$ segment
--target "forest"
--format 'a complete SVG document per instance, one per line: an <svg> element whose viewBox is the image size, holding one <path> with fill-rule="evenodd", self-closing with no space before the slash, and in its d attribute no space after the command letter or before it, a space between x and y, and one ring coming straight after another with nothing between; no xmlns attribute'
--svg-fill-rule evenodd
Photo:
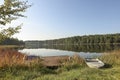
<svg viewBox="0 0 120 80"><path fill-rule="evenodd" d="M116 33L118 34L112 34L96 35L91 35L81 36L77 36L65 38L51 40L39 41L38 40L34 41L25 41L25 47L28 48L42 48L57 49L64 50L75 51L80 52L78 51L88 52L86 51L93 52L103 52L112 50L117 49L119 49L120 43L120 34Z"/></svg>
<svg viewBox="0 0 120 80"><path fill-rule="evenodd" d="M65 38L51 40L39 41L24 41L27 42L39 42L40 45L88 45L103 44L120 44L120 33L115 33L117 34L111 34L97 35L91 35L77 36Z"/></svg>
<svg viewBox="0 0 120 80"><path fill-rule="evenodd" d="M20 40L19 40L16 38L5 38L4 40L0 40L0 45L20 45L18 46L23 45L24 45L24 41Z"/></svg>

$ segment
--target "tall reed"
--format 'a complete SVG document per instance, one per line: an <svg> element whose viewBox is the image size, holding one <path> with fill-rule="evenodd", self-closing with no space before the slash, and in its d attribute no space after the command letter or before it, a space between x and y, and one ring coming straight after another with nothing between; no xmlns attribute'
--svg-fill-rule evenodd
<svg viewBox="0 0 120 80"><path fill-rule="evenodd" d="M120 66L120 50L115 50L111 52L108 52L104 53L104 55L100 57L100 58L103 62L112 66Z"/></svg>
<svg viewBox="0 0 120 80"><path fill-rule="evenodd" d="M19 63L19 65L24 63L24 59L25 55L20 53L20 52L17 51L12 49L0 49L0 67L7 65L11 66L14 65L18 65Z"/></svg>
<svg viewBox="0 0 120 80"><path fill-rule="evenodd" d="M70 56L68 60L65 60L61 61L62 65L62 67L60 68L67 70L76 69L77 68L81 68L86 66L85 60L82 58L77 54L73 55L71 58Z"/></svg>
<svg viewBox="0 0 120 80"><path fill-rule="evenodd" d="M27 61L28 56L17 51L13 49L2 49L4 48L0 49L0 67L9 66L21 65L25 65L30 66L30 65L39 64L40 60L39 57L37 58L32 59L28 60Z"/></svg>

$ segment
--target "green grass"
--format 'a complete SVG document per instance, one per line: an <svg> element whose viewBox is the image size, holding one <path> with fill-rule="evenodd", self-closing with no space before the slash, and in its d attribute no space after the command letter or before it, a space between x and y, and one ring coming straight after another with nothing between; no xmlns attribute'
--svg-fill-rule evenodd
<svg viewBox="0 0 120 80"><path fill-rule="evenodd" d="M69 61L64 61L65 64L56 70L52 70L47 68L43 66L41 65L43 64L35 64L30 66L20 65L10 66L12 67L8 66L5 66L0 68L0 80L120 80L120 50L116 51L115 51L108 53L110 54L106 54L99 58L108 65L105 66L105 68L97 69L93 69L86 66L83 60L79 59L79 57L73 57L73 59ZM82 65L80 64L82 61Z"/></svg>
<svg viewBox="0 0 120 80"><path fill-rule="evenodd" d="M39 71L40 70L36 71L37 70L23 69L24 70L20 69L11 71L13 70L5 70L5 73L3 69L3 71L0 71L0 80L120 80L120 68L114 67L115 68L103 69L92 69L87 67L85 68L81 68L73 69L69 71L65 71L61 73L55 73L54 71L43 69L43 71L47 71L49 73L41 73L41 70Z"/></svg>
<svg viewBox="0 0 120 80"><path fill-rule="evenodd" d="M84 68L82 69L74 69L70 71L66 71L62 73L57 75L52 75L54 74L50 75L46 75L39 77L33 80L119 80L120 78L120 71L119 73L120 69L120 68L116 68L106 69L94 69L88 68Z"/></svg>

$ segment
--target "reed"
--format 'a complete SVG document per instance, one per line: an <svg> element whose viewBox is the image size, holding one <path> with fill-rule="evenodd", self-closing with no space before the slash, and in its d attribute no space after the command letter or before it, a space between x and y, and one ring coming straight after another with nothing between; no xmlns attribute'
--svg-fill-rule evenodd
<svg viewBox="0 0 120 80"><path fill-rule="evenodd" d="M62 60L61 63L62 64L61 68L58 69L58 73L60 71L61 72L67 70L68 71L74 69L86 67L86 64L84 59L82 58L77 54L73 55L72 57L68 57L70 58L66 60Z"/></svg>
<svg viewBox="0 0 120 80"><path fill-rule="evenodd" d="M23 64L24 61L23 58L25 55L18 52L14 50L6 49L0 49L0 60L1 58L0 63L0 67L7 65L12 66L12 65Z"/></svg>
<svg viewBox="0 0 120 80"><path fill-rule="evenodd" d="M104 53L104 55L99 58L105 63L112 66L120 66L120 50L115 50L111 52L108 52Z"/></svg>
<svg viewBox="0 0 120 80"><path fill-rule="evenodd" d="M26 61L27 56L26 55L19 52L13 49L0 49L0 67L9 66L22 65L23 65L27 66L25 65L29 66L34 64L38 64L39 61L40 63L40 59L36 58L37 59L27 60Z"/></svg>

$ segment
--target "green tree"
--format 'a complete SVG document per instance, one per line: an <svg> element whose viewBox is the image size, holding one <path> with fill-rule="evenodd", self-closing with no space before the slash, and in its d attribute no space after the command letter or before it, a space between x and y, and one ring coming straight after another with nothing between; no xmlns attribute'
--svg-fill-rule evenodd
<svg viewBox="0 0 120 80"><path fill-rule="evenodd" d="M6 24L9 24L14 20L18 19L20 17L27 17L22 14L23 13L28 9L26 8L28 8L32 5L28 5L28 3L27 5L28 1L24 1L14 0L4 0L4 3L0 5L0 25L6 26ZM0 40L2 40L7 37L10 37L17 33L19 33L20 28L21 30L21 25L20 25L16 27L10 27L6 29L1 28L0 31Z"/></svg>

